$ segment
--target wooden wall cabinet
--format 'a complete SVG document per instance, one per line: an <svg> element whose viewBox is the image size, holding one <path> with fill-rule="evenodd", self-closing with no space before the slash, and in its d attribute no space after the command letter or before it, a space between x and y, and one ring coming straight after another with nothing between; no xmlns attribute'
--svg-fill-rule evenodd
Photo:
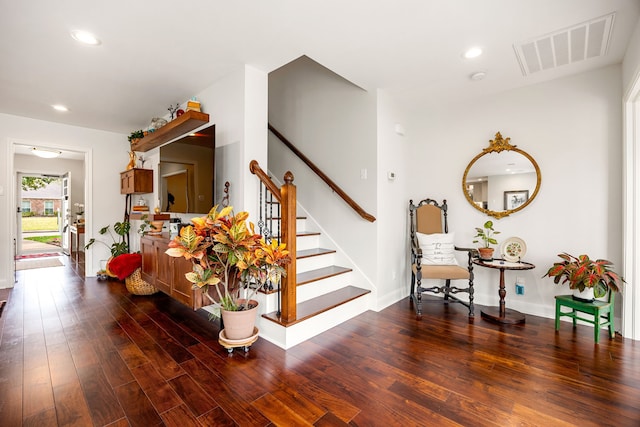
<svg viewBox="0 0 640 427"><path fill-rule="evenodd" d="M134 168L121 173L121 194L134 194L153 193L153 170L147 169Z"/></svg>
<svg viewBox="0 0 640 427"><path fill-rule="evenodd" d="M192 289L192 284L186 279L184 275L192 270L192 266L190 261L183 258L179 258L171 257L164 252L168 249L169 238L167 234L158 236L143 236L140 243L142 258L142 263L141 274L143 279L174 299L196 310L202 306L202 291Z"/></svg>

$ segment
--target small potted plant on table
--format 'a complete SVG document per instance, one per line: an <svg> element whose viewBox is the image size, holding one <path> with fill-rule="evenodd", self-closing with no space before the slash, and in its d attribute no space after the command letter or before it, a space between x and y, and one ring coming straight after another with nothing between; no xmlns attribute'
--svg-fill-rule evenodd
<svg viewBox="0 0 640 427"><path fill-rule="evenodd" d="M613 263L605 259L592 260L589 256L584 254L576 257L567 253L558 254L562 261L554 263L543 277L554 277L554 283L558 284L562 280L562 284L569 282L569 288L574 291L573 298L580 301L591 302L596 298L604 297L608 291L619 292L625 280L612 270Z"/></svg>
<svg viewBox="0 0 640 427"><path fill-rule="evenodd" d="M490 219L484 223L483 228L477 227L475 229L477 233L475 237L477 239L472 242L477 243L482 240L483 246L479 247L478 250L480 255L480 259L487 261L491 261L493 257L494 248L490 247L490 245L496 245L498 242L493 236L500 233L499 231L495 231L493 227L493 223Z"/></svg>

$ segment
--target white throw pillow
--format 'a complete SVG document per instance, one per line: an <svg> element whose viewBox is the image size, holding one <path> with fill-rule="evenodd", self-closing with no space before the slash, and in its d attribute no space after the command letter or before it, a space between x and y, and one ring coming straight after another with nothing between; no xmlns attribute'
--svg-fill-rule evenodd
<svg viewBox="0 0 640 427"><path fill-rule="evenodd" d="M416 233L419 245L422 250L422 265L458 265L457 261L454 255L455 250L454 245L455 233L441 234L430 234Z"/></svg>

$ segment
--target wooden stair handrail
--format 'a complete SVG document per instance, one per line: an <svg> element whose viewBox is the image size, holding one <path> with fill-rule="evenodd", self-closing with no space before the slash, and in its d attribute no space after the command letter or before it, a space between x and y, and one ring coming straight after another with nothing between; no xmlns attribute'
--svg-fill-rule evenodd
<svg viewBox="0 0 640 427"><path fill-rule="evenodd" d="M282 201L281 195L280 190L275 184L261 168L256 160L252 160L250 163L250 172L258 177L260 180L276 198L280 204Z"/></svg>
<svg viewBox="0 0 640 427"><path fill-rule="evenodd" d="M311 169L335 192L353 209L363 218L368 221L373 222L377 219L374 216L368 213L351 198L334 182L325 174L275 128L269 123L267 128L279 139Z"/></svg>

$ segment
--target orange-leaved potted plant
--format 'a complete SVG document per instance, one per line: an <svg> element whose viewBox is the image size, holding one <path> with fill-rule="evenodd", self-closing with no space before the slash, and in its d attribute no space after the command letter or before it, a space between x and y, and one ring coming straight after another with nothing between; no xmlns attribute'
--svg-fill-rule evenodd
<svg viewBox="0 0 640 427"><path fill-rule="evenodd" d="M225 328L225 336L229 339L243 339L252 335L258 301L253 300L257 292L270 282L277 284L286 273L285 267L290 261L289 253L284 244L279 244L275 239L268 244L261 235L255 233L253 223L247 221L249 215L245 211L234 214L231 205L219 211L216 204L206 216L191 218L193 224L182 228L179 234L169 244L168 255L175 257L184 257L192 262L193 270L185 274L186 279L193 284L194 289L199 287L212 303L214 316L222 317ZM251 325L245 325L244 330L236 332L230 318L235 312L252 311L249 317L252 321Z"/></svg>

